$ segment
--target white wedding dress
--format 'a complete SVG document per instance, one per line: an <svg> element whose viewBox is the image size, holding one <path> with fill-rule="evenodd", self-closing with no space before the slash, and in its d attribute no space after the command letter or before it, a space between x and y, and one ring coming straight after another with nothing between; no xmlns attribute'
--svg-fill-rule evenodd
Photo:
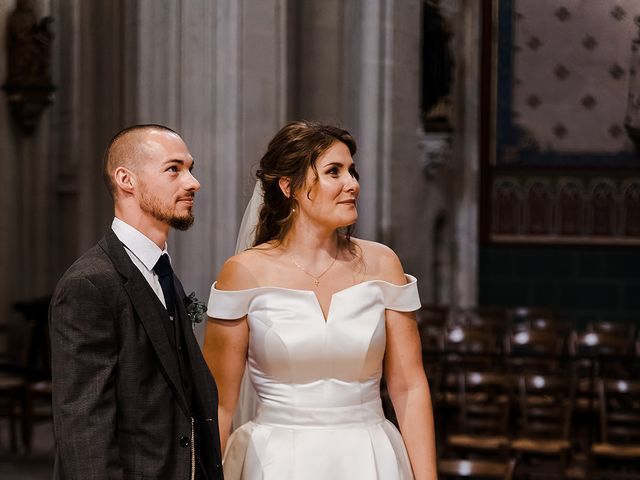
<svg viewBox="0 0 640 480"><path fill-rule="evenodd" d="M421 307L415 279L407 274L408 283L401 286L378 280L365 281L333 294L326 320L314 292L276 287L261 287L240 291L221 291L212 285L207 314L216 319L236 319L247 315L250 331L247 369L259 399L258 412L255 418L232 433L225 452L224 473L226 480L407 480L413 477L407 453L400 433L383 415L379 390L385 346L385 310L413 311Z"/></svg>

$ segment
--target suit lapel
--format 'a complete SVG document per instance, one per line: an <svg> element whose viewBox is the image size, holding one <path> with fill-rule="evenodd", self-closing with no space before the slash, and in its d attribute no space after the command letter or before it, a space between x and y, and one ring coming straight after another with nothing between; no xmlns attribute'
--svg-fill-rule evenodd
<svg viewBox="0 0 640 480"><path fill-rule="evenodd" d="M162 323L162 315L166 315L166 311L160 308L162 305L155 296L154 292L140 272L131 261L120 241L112 230L109 230L100 244L111 259L115 267L125 280L123 285L129 296L132 304L155 350L161 365L182 408L187 416L190 416L190 410L183 391L178 364L177 353L170 343ZM180 298L177 302L184 309Z"/></svg>

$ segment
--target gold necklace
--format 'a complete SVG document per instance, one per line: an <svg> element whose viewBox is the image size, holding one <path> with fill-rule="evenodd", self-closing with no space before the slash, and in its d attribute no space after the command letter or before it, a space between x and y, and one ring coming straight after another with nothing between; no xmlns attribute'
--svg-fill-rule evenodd
<svg viewBox="0 0 640 480"><path fill-rule="evenodd" d="M309 272L301 265L296 261L292 254L288 254L289 257L293 264L297 267L303 272L312 278L316 287L319 286L320 278L328 272L334 264L337 258L337 252L332 261L326 269L321 273L317 277Z"/></svg>

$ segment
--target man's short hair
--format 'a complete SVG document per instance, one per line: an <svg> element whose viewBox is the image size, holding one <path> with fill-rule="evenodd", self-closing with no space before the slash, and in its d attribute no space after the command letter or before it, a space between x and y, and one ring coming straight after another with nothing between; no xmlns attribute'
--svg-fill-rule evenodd
<svg viewBox="0 0 640 480"><path fill-rule="evenodd" d="M158 124L140 124L127 127L115 134L109 142L103 156L102 168L104 183L114 199L117 191L113 177L113 173L118 166L131 165L130 160L136 160L128 157L118 150L118 146L122 141L126 137L133 133L145 130L155 130L169 132L178 135L174 130L166 126ZM134 158L137 152L135 150L130 152Z"/></svg>

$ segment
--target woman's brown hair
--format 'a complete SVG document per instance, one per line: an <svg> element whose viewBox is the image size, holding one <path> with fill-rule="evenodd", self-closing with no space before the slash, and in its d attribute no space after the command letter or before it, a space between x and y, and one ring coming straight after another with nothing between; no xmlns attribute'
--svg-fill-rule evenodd
<svg viewBox="0 0 640 480"><path fill-rule="evenodd" d="M285 196L279 185L279 180L284 177L290 178L289 188L290 192L298 192L304 186L308 170L312 168L317 178L316 162L334 143L341 142L347 146L352 156L356 153L356 144L349 132L334 126L307 121L296 121L286 125L271 139L266 152L260 161L260 165L256 174L262 185L264 194L264 202L260 211L255 236L254 246L267 242L281 243L292 226L297 202L293 195ZM349 226L341 237L351 247L350 236L354 226Z"/></svg>

